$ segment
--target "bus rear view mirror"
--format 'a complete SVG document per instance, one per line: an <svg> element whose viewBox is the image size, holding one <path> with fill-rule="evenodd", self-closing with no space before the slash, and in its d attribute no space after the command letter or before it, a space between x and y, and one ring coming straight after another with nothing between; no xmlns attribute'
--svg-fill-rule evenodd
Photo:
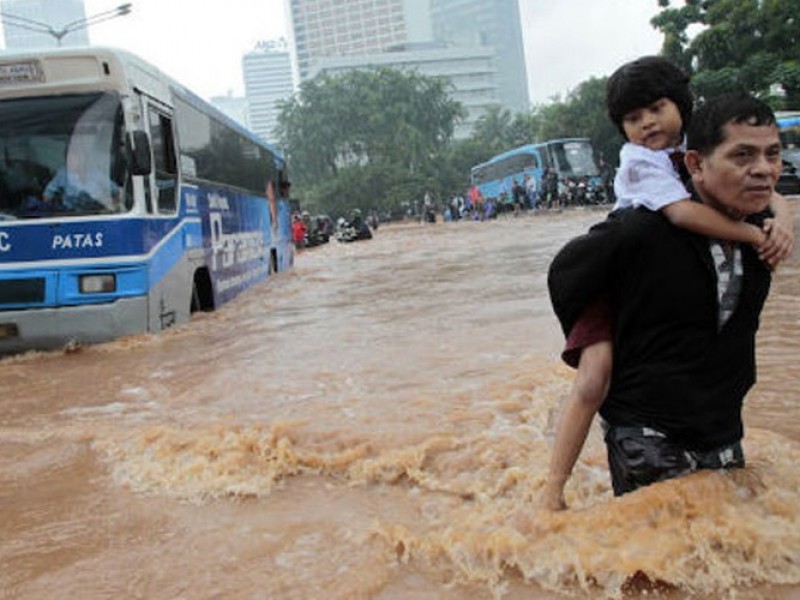
<svg viewBox="0 0 800 600"><path fill-rule="evenodd" d="M152 170L152 165L151 152L148 135L143 131L138 130L130 133L128 137L128 152L130 160L131 171L133 175L149 175Z"/></svg>

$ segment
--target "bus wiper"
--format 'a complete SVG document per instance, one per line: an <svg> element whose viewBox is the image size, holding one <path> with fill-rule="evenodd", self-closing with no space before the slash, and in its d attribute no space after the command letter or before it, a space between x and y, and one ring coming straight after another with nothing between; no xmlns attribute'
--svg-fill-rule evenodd
<svg viewBox="0 0 800 600"><path fill-rule="evenodd" d="M17 216L9 213L6 213L0 212L0 221L4 221L17 220L18 218Z"/></svg>

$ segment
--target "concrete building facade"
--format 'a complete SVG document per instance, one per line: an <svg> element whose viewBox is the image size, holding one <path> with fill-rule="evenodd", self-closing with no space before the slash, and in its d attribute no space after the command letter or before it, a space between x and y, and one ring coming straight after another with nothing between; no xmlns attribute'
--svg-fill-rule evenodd
<svg viewBox="0 0 800 600"><path fill-rule="evenodd" d="M413 71L428 76L446 78L452 85L451 97L462 104L468 113L466 119L456 125L454 136L457 140L470 136L476 122L490 107L498 105L498 86L496 78L496 58L492 47L449 47L444 44L431 42L426 44L411 44L401 45L388 52L363 56L334 57L318 61L309 75L313 77L320 73L336 74L355 69L370 69L384 67Z"/></svg>
<svg viewBox="0 0 800 600"><path fill-rule="evenodd" d="M468 135L477 119L493 104L515 113L528 111L530 107L518 0L286 0L289 8L293 67L297 81L303 81L321 72L340 72L350 68L382 66L419 70L422 74L448 77L455 88L453 97L463 103L469 114L467 120L458 127L458 138Z"/></svg>
<svg viewBox="0 0 800 600"><path fill-rule="evenodd" d="M272 143L276 142L275 129L279 113L278 103L291 98L293 91L293 78L290 54L285 40L260 42L255 49L243 57L243 69L249 128L266 140Z"/></svg>
<svg viewBox="0 0 800 600"><path fill-rule="evenodd" d="M288 0L290 24L295 63L294 67L300 82L309 77L315 62L329 57L377 54L384 52L390 47L402 43L427 41L431 39L430 21L428 17L428 0Z"/></svg>
<svg viewBox="0 0 800 600"><path fill-rule="evenodd" d="M434 39L459 47L493 47L497 60L498 100L503 107L515 112L526 112L530 107L526 66L518 0L430 0L430 19Z"/></svg>

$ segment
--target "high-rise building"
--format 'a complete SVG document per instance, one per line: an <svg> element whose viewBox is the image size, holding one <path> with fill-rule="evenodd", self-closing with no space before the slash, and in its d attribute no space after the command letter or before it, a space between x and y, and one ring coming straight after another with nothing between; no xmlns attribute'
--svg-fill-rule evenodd
<svg viewBox="0 0 800 600"><path fill-rule="evenodd" d="M456 46L488 46L494 48L497 61L497 75L499 98L503 107L515 112L522 112L530 109L519 5L517 0L430 0L430 18L434 39Z"/></svg>
<svg viewBox="0 0 800 600"><path fill-rule="evenodd" d="M86 15L83 0L3 0L0 5L3 15L3 29L6 49L21 49L39 47L54 47L60 44L55 35L40 31L35 31L24 27L27 20L51 27L56 33L67 24L85 19ZM62 37L60 46L89 45L88 29L83 28L71 31ZM12 20L11 16L20 17ZM27 24L35 28L31 22Z"/></svg>
<svg viewBox="0 0 800 600"><path fill-rule="evenodd" d="M279 112L278 103L291 97L293 93L293 79L290 55L285 40L260 42L254 50L243 57L243 65L245 92L248 108L248 124L253 131L269 142L275 142L275 129Z"/></svg>
<svg viewBox="0 0 800 600"><path fill-rule="evenodd" d="M455 87L453 97L463 103L470 116L457 130L457 137L468 135L475 121L491 104L516 112L527 112L530 107L518 0L289 0L294 68L300 82L322 71L330 72L381 65L403 68L415 66L425 74L445 76Z"/></svg>
<svg viewBox="0 0 800 600"><path fill-rule="evenodd" d="M430 41L430 25L427 0L289 0L289 7L296 72L300 81L307 79L315 61L328 57L377 54L385 51L390 47L400 43Z"/></svg>
<svg viewBox="0 0 800 600"><path fill-rule="evenodd" d="M463 139L470 135L477 120L492 107L499 104L497 83L496 60L493 48L487 46L455 47L438 42L430 42L423 44L406 44L391 48L389 52L364 56L348 56L323 59L316 63L312 76L322 72L334 75L355 69L372 69L382 67L418 72L423 75L446 78L452 86L451 98L461 103L466 110L466 118L457 124L454 133L455 139Z"/></svg>

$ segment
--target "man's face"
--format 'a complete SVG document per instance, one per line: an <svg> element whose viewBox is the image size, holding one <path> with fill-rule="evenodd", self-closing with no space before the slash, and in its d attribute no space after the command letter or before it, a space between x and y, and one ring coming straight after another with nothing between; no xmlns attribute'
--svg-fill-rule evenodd
<svg viewBox="0 0 800 600"><path fill-rule="evenodd" d="M745 123L727 123L723 128L724 140L706 157L695 151L687 154L687 162L696 190L704 202L735 218L742 218L762 211L768 206L781 170L781 148L777 127L773 125L756 126Z"/></svg>

